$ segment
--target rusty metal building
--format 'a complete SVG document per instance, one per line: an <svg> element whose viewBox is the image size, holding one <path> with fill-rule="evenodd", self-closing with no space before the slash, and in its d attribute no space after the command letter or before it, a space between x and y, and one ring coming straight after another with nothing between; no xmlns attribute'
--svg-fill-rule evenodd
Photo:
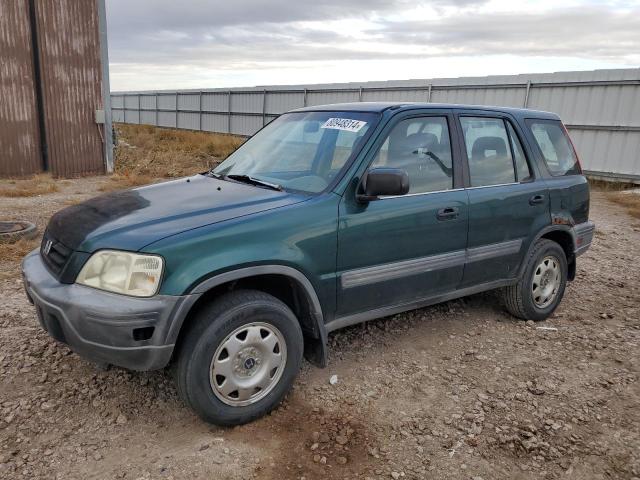
<svg viewBox="0 0 640 480"><path fill-rule="evenodd" d="M60 178L102 173L113 169L106 21L104 0L0 0L0 177L14 177L25 176L46 171Z"/></svg>

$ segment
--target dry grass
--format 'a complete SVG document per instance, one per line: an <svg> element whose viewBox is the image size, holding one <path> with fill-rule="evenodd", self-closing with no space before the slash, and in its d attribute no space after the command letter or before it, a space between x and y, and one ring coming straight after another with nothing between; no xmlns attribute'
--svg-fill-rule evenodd
<svg viewBox="0 0 640 480"><path fill-rule="evenodd" d="M598 191L612 192L616 192L636 188L639 186L632 183L612 181L607 181L588 177L588 181L591 189Z"/></svg>
<svg viewBox="0 0 640 480"><path fill-rule="evenodd" d="M218 164L244 141L243 137L230 135L161 128L143 125L117 124L117 129L119 144L116 150L115 160L116 170L109 183L101 187L103 191L126 188L152 183L160 179L172 178L190 175L208 170Z"/></svg>
<svg viewBox="0 0 640 480"><path fill-rule="evenodd" d="M630 183L605 181L589 178L589 183L592 190L603 192L609 200L625 207L630 215L636 218L640 219L640 193L634 191L634 193L627 191L631 189L638 189L638 185Z"/></svg>
<svg viewBox="0 0 640 480"><path fill-rule="evenodd" d="M69 198L64 201L64 205L69 206L71 206L79 204L85 201L85 199L83 198Z"/></svg>
<svg viewBox="0 0 640 480"><path fill-rule="evenodd" d="M57 192L59 188L54 179L48 175L43 174L39 175L36 175L31 178L22 180L5 180L0 183L0 196L7 197L29 197L48 194Z"/></svg>
<svg viewBox="0 0 640 480"><path fill-rule="evenodd" d="M151 184L158 181L160 177L156 177L148 175L143 175L132 173L125 173L123 174L115 173L109 177L109 183L106 183L99 187L98 191L104 192L108 192L116 190L131 188L138 186Z"/></svg>
<svg viewBox="0 0 640 480"><path fill-rule="evenodd" d="M12 261L16 262L21 260L24 256L39 245L40 241L39 239L21 239L13 243L0 243L0 261Z"/></svg>
<svg viewBox="0 0 640 480"><path fill-rule="evenodd" d="M614 202L623 206L627 209L628 213L634 217L640 219L640 193L622 192L612 192L608 193L607 197Z"/></svg>

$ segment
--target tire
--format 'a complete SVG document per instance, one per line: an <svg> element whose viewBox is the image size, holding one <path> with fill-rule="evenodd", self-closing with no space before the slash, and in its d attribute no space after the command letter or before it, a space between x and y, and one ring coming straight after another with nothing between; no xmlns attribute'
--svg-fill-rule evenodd
<svg viewBox="0 0 640 480"><path fill-rule="evenodd" d="M563 297L567 281L568 269L566 254L560 245L550 240L542 239L536 242L526 261L524 272L517 284L507 287L502 291L507 311L514 316L524 320L542 321L548 318L556 309ZM549 271L549 274L545 283L545 271ZM557 287L555 282L557 277Z"/></svg>
<svg viewBox="0 0 640 480"><path fill-rule="evenodd" d="M303 336L298 320L288 306L276 298L261 291L247 290L237 290L224 295L200 310L180 346L174 372L179 395L204 421L223 426L232 426L247 423L265 415L278 405L290 389L300 368L303 354ZM229 389L239 385L243 387L233 391Z"/></svg>
<svg viewBox="0 0 640 480"><path fill-rule="evenodd" d="M20 220L21 221L3 222L5 221L0 222L0 243L14 243L22 239L34 239L37 235L37 229L34 223Z"/></svg>

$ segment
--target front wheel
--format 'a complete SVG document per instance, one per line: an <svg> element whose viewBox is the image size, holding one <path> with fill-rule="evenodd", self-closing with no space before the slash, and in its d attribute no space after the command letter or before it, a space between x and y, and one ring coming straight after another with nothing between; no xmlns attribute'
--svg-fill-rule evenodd
<svg viewBox="0 0 640 480"><path fill-rule="evenodd" d="M303 338L299 323L292 311L284 303L272 296L260 291L240 290L225 295L200 311L180 347L175 372L179 395L204 420L215 424L228 426L242 424L261 417L276 407L291 387L300 367L303 350Z"/></svg>
<svg viewBox="0 0 640 480"><path fill-rule="evenodd" d="M566 285L568 269L566 255L561 246L555 242L546 239L542 239L537 241L528 258L523 275L517 284L504 288L504 299L507 310L513 315L521 319L538 321L545 320L554 312L563 297Z"/></svg>

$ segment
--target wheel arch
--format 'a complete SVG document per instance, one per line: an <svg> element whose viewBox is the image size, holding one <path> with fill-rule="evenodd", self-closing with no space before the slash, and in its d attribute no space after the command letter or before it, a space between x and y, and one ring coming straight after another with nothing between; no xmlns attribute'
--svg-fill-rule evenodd
<svg viewBox="0 0 640 480"><path fill-rule="evenodd" d="M574 249L575 243L575 233L571 227L564 225L552 225L541 230L534 238L530 244L524 259L528 258L537 241L544 238L559 244L565 253L568 269L568 280L574 280L576 273L576 265ZM520 267L519 276L523 274L527 263L523 261Z"/></svg>
<svg viewBox="0 0 640 480"><path fill-rule="evenodd" d="M189 328L192 320L200 308L227 292L240 289L252 289L259 290L274 296L289 306L298 319L303 332L305 358L315 365L323 367L327 364L327 334L320 300L311 282L302 272L292 267L281 265L261 265L229 271L209 278L196 285L181 306L167 335L167 343L175 343L174 357L182 339Z"/></svg>

